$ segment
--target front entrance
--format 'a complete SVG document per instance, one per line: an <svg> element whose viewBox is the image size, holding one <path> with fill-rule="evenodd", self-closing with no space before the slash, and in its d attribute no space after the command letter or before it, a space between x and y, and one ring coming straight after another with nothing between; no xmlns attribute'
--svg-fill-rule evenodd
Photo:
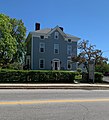
<svg viewBox="0 0 109 120"><path fill-rule="evenodd" d="M60 70L60 60L58 59L54 59L52 63L52 66L53 70Z"/></svg>

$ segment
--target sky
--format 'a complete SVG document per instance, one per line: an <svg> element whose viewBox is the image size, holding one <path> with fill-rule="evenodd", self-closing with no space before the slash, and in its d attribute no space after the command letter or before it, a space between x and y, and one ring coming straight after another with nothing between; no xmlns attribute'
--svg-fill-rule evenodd
<svg viewBox="0 0 109 120"><path fill-rule="evenodd" d="M99 49L103 51L103 56L109 58L109 10L109 0L0 0L0 13L2 13L11 17L11 18L22 19L26 28L27 28L27 32L26 34L27 36L30 31L35 31L35 23L37 22L41 24L41 29L46 28L53 28L58 25L64 28L64 32L78 37L81 38L81 42L83 40L89 40L89 41L92 45L96 45L96 49Z"/></svg>

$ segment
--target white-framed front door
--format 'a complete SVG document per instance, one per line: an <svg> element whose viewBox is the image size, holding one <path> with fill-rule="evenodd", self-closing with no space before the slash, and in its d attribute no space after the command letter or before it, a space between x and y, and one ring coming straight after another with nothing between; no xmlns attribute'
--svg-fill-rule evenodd
<svg viewBox="0 0 109 120"><path fill-rule="evenodd" d="M52 64L53 71L54 70L60 70L60 60L58 59L53 59Z"/></svg>

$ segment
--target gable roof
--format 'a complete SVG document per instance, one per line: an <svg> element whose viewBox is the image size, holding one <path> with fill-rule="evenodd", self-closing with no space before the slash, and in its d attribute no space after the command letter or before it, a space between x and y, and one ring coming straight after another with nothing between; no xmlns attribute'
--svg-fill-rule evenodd
<svg viewBox="0 0 109 120"><path fill-rule="evenodd" d="M51 30L51 28L46 28L44 29L39 30L33 32L37 33L48 34Z"/></svg>
<svg viewBox="0 0 109 120"><path fill-rule="evenodd" d="M51 34L55 31L57 30L64 38L66 35L60 28L57 24L57 26L51 30L48 34L50 35Z"/></svg>
<svg viewBox="0 0 109 120"><path fill-rule="evenodd" d="M52 34L53 32L57 30L65 39L72 39L77 41L81 39L77 37L69 34L64 33L60 28L58 25L56 27L52 29L53 28L47 28L35 31L29 33L32 34L43 35L47 35L48 36Z"/></svg>

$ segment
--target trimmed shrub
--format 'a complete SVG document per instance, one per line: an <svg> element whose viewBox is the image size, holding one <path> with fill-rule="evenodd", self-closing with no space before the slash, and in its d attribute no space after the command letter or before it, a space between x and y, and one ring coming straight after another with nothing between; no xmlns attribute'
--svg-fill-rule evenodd
<svg viewBox="0 0 109 120"><path fill-rule="evenodd" d="M99 72L95 72L95 81L96 83L100 83L103 82L103 74Z"/></svg>
<svg viewBox="0 0 109 120"><path fill-rule="evenodd" d="M79 74L77 72L63 71L49 71L41 70L43 71L33 70L15 70L1 69L0 72L0 83L73 83L75 78L75 75Z"/></svg>
<svg viewBox="0 0 109 120"><path fill-rule="evenodd" d="M98 72L93 73L95 74L95 78L94 82L96 83L100 83L103 82L103 74L99 72ZM91 82L93 81L89 81L88 78L88 73L84 72L83 74L82 72L82 81L80 81L84 83Z"/></svg>

